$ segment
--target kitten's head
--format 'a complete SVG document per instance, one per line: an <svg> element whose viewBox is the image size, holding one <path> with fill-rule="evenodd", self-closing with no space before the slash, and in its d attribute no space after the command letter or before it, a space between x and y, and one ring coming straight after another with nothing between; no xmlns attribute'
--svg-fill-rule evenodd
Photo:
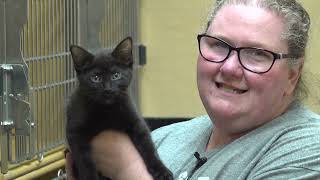
<svg viewBox="0 0 320 180"><path fill-rule="evenodd" d="M86 96L91 100L99 103L106 104L111 104L115 102L120 97L127 96L127 90L129 86L132 76L133 57L132 56L132 39L129 37L120 42L112 52L103 51L94 55L82 48L74 45L70 46L70 50L73 60L74 66L79 82L79 87L80 93Z"/></svg>

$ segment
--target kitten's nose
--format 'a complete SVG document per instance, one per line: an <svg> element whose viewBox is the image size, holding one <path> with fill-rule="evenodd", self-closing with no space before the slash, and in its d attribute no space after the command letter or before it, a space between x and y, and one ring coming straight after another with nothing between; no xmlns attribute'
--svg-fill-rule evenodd
<svg viewBox="0 0 320 180"><path fill-rule="evenodd" d="M104 84L104 90L107 91L111 91L112 90L112 86L110 82L109 84L108 82Z"/></svg>

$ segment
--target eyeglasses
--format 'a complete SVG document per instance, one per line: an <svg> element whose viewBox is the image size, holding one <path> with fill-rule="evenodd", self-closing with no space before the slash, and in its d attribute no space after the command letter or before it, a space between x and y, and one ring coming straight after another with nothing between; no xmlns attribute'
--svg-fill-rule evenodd
<svg viewBox="0 0 320 180"><path fill-rule="evenodd" d="M268 72L272 67L276 59L291 58L295 57L290 54L275 53L271 51L260 48L248 47L240 47L236 48L230 45L226 42L218 38L214 37L205 34L201 34L197 36L199 48L200 53L203 58L208 61L218 63L225 61L230 55L233 50L237 51L238 58L240 63L243 68L254 73L262 74Z"/></svg>

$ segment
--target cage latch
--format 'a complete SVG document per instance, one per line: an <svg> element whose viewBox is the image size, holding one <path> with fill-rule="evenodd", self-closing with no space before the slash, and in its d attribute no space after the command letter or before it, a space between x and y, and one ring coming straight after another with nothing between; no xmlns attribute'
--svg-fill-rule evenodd
<svg viewBox="0 0 320 180"><path fill-rule="evenodd" d="M0 121L0 125L8 129L15 128L14 135L29 135L30 131L30 115L31 117L30 108L30 103L25 100L29 90L27 78L27 69L24 65L18 64L0 64L0 117L1 117Z"/></svg>

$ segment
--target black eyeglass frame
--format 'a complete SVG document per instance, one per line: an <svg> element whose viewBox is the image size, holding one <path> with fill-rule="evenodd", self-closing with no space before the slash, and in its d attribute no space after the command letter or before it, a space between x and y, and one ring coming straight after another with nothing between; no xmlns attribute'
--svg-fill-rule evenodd
<svg viewBox="0 0 320 180"><path fill-rule="evenodd" d="M239 47L237 48L232 46L226 42L218 38L205 34L199 34L198 36L197 34L198 46L200 54L205 60L210 62L219 63L223 62L228 59L232 51L235 50L237 53L238 59L242 67L247 70L254 73L261 74L268 72L272 67L275 61L275 60L287 58L296 58L295 56L291 54L277 53L262 48L250 47ZM273 61L270 67L266 71L258 72L251 70L244 66L241 61L240 56L240 50L242 50L243 49L251 49L262 50L271 53L273 56ZM201 51L200 44L201 38L203 37L207 37L215 39L227 45L229 49L229 51L227 55L224 60L218 61L213 61L208 59L204 57Z"/></svg>

